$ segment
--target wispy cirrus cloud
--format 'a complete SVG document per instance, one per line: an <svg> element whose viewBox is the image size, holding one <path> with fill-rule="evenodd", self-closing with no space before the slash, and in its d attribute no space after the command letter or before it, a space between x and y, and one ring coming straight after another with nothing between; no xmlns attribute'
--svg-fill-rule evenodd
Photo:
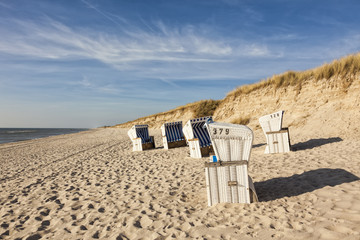
<svg viewBox="0 0 360 240"><path fill-rule="evenodd" d="M310 10L307 5L299 1L292 2L291 6L280 1L269 3L265 1L226 0L216 1L182 1L181 6L175 1L108 1L88 0L66 1L11 1L0 0L0 93L2 118L0 126L28 126L31 115L34 119L31 126L46 127L74 126L74 117L78 116L77 125L82 126L94 126L93 120L109 125L172 108L190 102L208 98L220 99L235 87L253 82L291 69L300 70L317 66L323 62L360 49L360 39L357 24L357 1L353 0L348 4L331 2L324 7L322 3L313 4ZM17 117L7 118L12 115Z"/></svg>
<svg viewBox="0 0 360 240"><path fill-rule="evenodd" d="M344 48L343 51L344 52L348 53L352 53L360 50L360 32L354 32L356 33L349 34L349 35L344 37L340 42L343 43Z"/></svg>
<svg viewBox="0 0 360 240"><path fill-rule="evenodd" d="M125 29L121 35L111 35L104 33L97 33L81 29L74 29L54 20L47 18L45 23L39 23L17 20L12 21L13 28L7 28L4 26L0 32L8 37L0 39L0 52L16 55L30 56L31 57L60 59L62 58L95 59L108 64L119 66L123 63L138 61L158 61L193 62L222 61L221 57L231 54L232 48L222 40L213 40L196 34L188 29L178 30L167 29L164 25L158 24L156 27L162 31L157 34L150 33L139 29L135 30Z"/></svg>
<svg viewBox="0 0 360 240"><path fill-rule="evenodd" d="M89 2L85 0L81 0L87 7L93 9L98 13L113 23L117 25L121 26L121 23L126 23L129 22L125 19L119 16L108 12L100 9L101 8L97 7ZM118 22L120 19L120 23Z"/></svg>
<svg viewBox="0 0 360 240"><path fill-rule="evenodd" d="M68 82L68 84L77 86L81 88L88 89L92 91L93 91L106 94L117 94L123 91L120 90L122 89L116 88L115 87L108 84L104 84L98 81L91 81L88 76L83 75L81 80L78 81Z"/></svg>
<svg viewBox="0 0 360 240"><path fill-rule="evenodd" d="M12 9L12 7L4 2L2 1L0 1L0 7L11 9Z"/></svg>
<svg viewBox="0 0 360 240"><path fill-rule="evenodd" d="M234 43L234 39L228 39L200 34L202 30L190 25L174 28L168 27L160 21L154 22L151 27L156 31L147 31L134 25L129 25L121 29L118 34L114 35L102 32L97 32L86 29L71 28L62 23L47 17L42 23L22 20L8 20L4 21L0 30L0 34L7 37L0 39L0 52L18 56L25 56L30 58L61 59L91 59L99 61L119 69L129 68L129 63L157 61L162 62L221 62L228 61L239 56L265 56L271 54L266 45L253 43L249 43L238 41ZM10 28L6 26L13 26Z"/></svg>
<svg viewBox="0 0 360 240"><path fill-rule="evenodd" d="M175 83L172 81L168 79L162 78L160 78L161 81L167 84L168 84L173 87L178 88L180 87Z"/></svg>
<svg viewBox="0 0 360 240"><path fill-rule="evenodd" d="M270 52L267 46L265 45L251 44L246 46L242 49L243 55L256 57L257 56L266 56L270 55Z"/></svg>

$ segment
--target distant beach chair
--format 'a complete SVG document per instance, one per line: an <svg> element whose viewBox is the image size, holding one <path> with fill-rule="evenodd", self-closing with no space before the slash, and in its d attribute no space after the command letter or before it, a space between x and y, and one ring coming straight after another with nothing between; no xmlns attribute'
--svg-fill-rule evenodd
<svg viewBox="0 0 360 240"><path fill-rule="evenodd" d="M179 122L173 122L165 123L161 126L161 130L163 139L163 144L165 149L174 148L182 146L186 146L186 141L183 133L182 126L182 121L177 121Z"/></svg>
<svg viewBox="0 0 360 240"><path fill-rule="evenodd" d="M153 136L149 136L148 125L135 125L128 131L128 135L132 141L133 145L133 151L142 151L148 149L155 148L154 138Z"/></svg>
<svg viewBox="0 0 360 240"><path fill-rule="evenodd" d="M211 141L209 135L209 134L206 128L204 128L204 125L207 119L211 119L212 121L212 117L208 116L210 117L203 117L189 120L185 125L183 128L183 132L189 145L190 151L190 157L195 158L200 158L205 155L208 155L211 150L212 152Z"/></svg>
<svg viewBox="0 0 360 240"><path fill-rule="evenodd" d="M260 117L259 121L267 140L267 145L265 149L265 153L279 153L290 152L291 148L289 136L289 132L288 128L282 128L282 123L283 115L284 111L279 111L274 113Z"/></svg>
<svg viewBox="0 0 360 240"><path fill-rule="evenodd" d="M205 162L205 170L206 182L208 201L208 205L211 206L217 203L227 202L230 203L246 203L257 202L258 200L253 182L251 178L248 174L248 168L253 140L253 133L251 129L246 126L236 124L212 122L207 122L206 126L208 129L215 155L210 157L210 162Z"/></svg>

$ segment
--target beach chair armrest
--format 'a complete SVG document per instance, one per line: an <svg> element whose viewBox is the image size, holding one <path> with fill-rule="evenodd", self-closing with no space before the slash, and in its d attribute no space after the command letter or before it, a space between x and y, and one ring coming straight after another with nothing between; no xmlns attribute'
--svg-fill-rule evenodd
<svg viewBox="0 0 360 240"><path fill-rule="evenodd" d="M266 132L266 134L276 134L281 133L288 132L288 128L283 128L279 131L274 131Z"/></svg>
<svg viewBox="0 0 360 240"><path fill-rule="evenodd" d="M244 165L248 165L248 161L246 160L242 160L238 161L226 161L210 162L205 162L205 167L209 167L222 166L233 166Z"/></svg>

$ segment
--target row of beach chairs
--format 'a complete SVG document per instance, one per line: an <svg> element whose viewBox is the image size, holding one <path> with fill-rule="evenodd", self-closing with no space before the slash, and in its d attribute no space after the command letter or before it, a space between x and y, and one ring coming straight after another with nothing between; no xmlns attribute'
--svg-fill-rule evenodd
<svg viewBox="0 0 360 240"><path fill-rule="evenodd" d="M207 119L212 120L210 116L190 120L182 127L182 121L166 123L161 126L161 130L163 139L163 144L165 149L189 145L190 149L190 157L196 158L200 158L205 155L209 154L212 149L212 143L208 131L204 126ZM291 147L288 128L283 128L282 123L284 111L279 111L259 118L259 122L266 137L267 144L265 149L265 153L283 153L291 151ZM133 151L142 151L148 149L155 148L154 140L154 136L149 136L148 125L135 125L128 131L128 135L133 143Z"/></svg>
<svg viewBox="0 0 360 240"><path fill-rule="evenodd" d="M205 171L208 201L209 206L214 204L223 202L238 203L249 203L257 201L257 197L254 185L251 178L248 173L248 166L250 158L253 141L253 133L251 129L246 126L235 124L214 122L211 117L205 117L189 120L182 128L182 122L165 123L161 127L164 149L189 145L190 151L190 157L197 158L210 154L210 161L205 163ZM282 121L284 110L261 117L259 121L266 137L267 143L265 153L280 153L290 151L289 132L287 128L282 128ZM127 132L133 143L133 151L140 151L152 148L155 148L153 136L149 136L148 125L135 125Z"/></svg>

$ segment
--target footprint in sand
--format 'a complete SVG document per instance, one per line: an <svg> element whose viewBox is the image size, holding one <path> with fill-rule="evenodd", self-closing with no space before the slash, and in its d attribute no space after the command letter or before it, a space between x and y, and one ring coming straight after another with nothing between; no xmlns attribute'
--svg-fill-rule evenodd
<svg viewBox="0 0 360 240"><path fill-rule="evenodd" d="M0 226L2 228L7 229L9 226L9 224L5 222L3 222Z"/></svg>
<svg viewBox="0 0 360 240"><path fill-rule="evenodd" d="M36 234L32 235L25 239L28 240L36 240L41 239L42 236L39 234Z"/></svg>
<svg viewBox="0 0 360 240"><path fill-rule="evenodd" d="M2 236L9 236L10 235L10 231L8 230L6 231L0 235L0 239L2 239Z"/></svg>
<svg viewBox="0 0 360 240"><path fill-rule="evenodd" d="M80 228L80 230L84 231L89 230L85 227L87 226L81 225Z"/></svg>
<svg viewBox="0 0 360 240"><path fill-rule="evenodd" d="M46 220L42 222L40 228L39 226L38 231L41 231L46 230L47 227L50 226L50 221L48 220Z"/></svg>
<svg viewBox="0 0 360 240"><path fill-rule="evenodd" d="M98 212L103 213L105 212L105 208L102 207L98 209Z"/></svg>

